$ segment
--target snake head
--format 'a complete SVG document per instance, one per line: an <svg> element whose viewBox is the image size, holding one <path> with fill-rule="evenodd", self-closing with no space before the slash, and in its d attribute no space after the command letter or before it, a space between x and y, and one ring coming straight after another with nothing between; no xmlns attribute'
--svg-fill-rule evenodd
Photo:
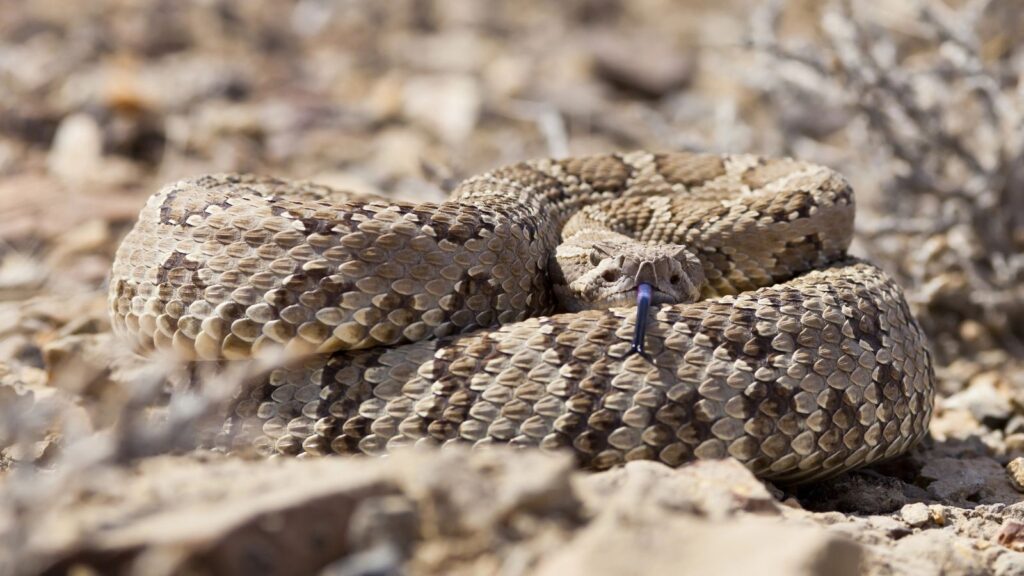
<svg viewBox="0 0 1024 576"><path fill-rule="evenodd" d="M638 286L645 284L651 286L651 305L695 302L699 298L704 275L700 261L683 246L672 244L645 244L624 236L610 232L590 232L575 235L559 245L554 257L555 292L562 307L569 311L636 305Z"/></svg>

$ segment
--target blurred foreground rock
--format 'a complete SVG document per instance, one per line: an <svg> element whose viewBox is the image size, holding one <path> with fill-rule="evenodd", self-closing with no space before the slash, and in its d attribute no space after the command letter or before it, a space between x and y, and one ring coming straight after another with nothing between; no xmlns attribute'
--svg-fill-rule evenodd
<svg viewBox="0 0 1024 576"><path fill-rule="evenodd" d="M595 475L573 471L570 458L509 449L488 451L405 451L387 459L347 459L244 461L207 454L151 458L129 467L96 467L87 474L7 475L4 487L22 506L6 508L0 523L0 538L22 542L8 567L25 573L216 574L680 574L842 575L865 574L1020 574L1023 567L1024 504L983 506L970 510L916 503L890 514L863 516L809 512L776 488L763 484L734 461L704 462L674 470L648 461Z"/></svg>

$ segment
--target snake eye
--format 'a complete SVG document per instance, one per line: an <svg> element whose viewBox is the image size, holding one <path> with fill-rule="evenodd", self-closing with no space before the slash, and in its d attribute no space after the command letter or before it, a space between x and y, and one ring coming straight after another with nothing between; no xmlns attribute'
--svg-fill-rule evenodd
<svg viewBox="0 0 1024 576"><path fill-rule="evenodd" d="M681 276L678 274L673 274L670 279L670 283L674 285L679 283L681 280Z"/></svg>
<svg viewBox="0 0 1024 576"><path fill-rule="evenodd" d="M614 282L617 278L617 274L615 270L610 270L610 269L603 272L602 277L606 282Z"/></svg>

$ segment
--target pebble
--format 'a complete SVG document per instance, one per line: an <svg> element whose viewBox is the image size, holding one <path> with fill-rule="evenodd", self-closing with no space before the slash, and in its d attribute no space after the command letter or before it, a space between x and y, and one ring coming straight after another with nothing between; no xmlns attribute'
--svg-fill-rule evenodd
<svg viewBox="0 0 1024 576"><path fill-rule="evenodd" d="M692 50L677 48L667 43L654 41L649 36L623 37L619 34L609 34L599 38L594 47L595 68L598 76L610 84L654 99L682 89L691 82L696 72L696 53Z"/></svg>
<svg viewBox="0 0 1024 576"><path fill-rule="evenodd" d="M978 493L984 488L994 469L999 469L998 463L991 459L981 457L967 459L945 458L935 458L928 462L921 470L921 478L932 480L928 487L928 492L936 499L948 502L963 501Z"/></svg>
<svg viewBox="0 0 1024 576"><path fill-rule="evenodd" d="M1008 463L1006 467L1007 474L1011 484L1017 491L1024 492L1024 458L1018 457Z"/></svg>
<svg viewBox="0 0 1024 576"><path fill-rule="evenodd" d="M918 502L906 505L901 509L900 514L903 520L909 525L913 527L921 527L931 522L932 518L931 512L926 504Z"/></svg>
<svg viewBox="0 0 1024 576"><path fill-rule="evenodd" d="M963 538L951 531L943 530L924 530L898 540L890 549L896 556L884 570L877 569L866 572L876 574L900 574L913 575L942 574L946 576L970 576L986 574L985 559L981 551L977 549L972 539Z"/></svg>
<svg viewBox="0 0 1024 576"><path fill-rule="evenodd" d="M461 74L417 75L408 79L403 90L403 112L409 120L422 125L448 144L456 145L465 141L476 126L482 106L482 94L477 82L472 76Z"/></svg>
<svg viewBox="0 0 1024 576"><path fill-rule="evenodd" d="M1024 523L1016 520L1008 519L1003 522L994 538L997 543L1013 550L1020 552L1024 551Z"/></svg>
<svg viewBox="0 0 1024 576"><path fill-rule="evenodd" d="M805 525L783 524L774 519L748 516L725 523L706 522L690 518L675 518L667 516L624 531L621 524L606 520L593 521L574 539L542 560L534 573L546 576L569 574L586 574L596 576L624 574L756 574L760 576L841 576L861 574L864 551L861 546L849 538Z"/></svg>
<svg viewBox="0 0 1024 576"><path fill-rule="evenodd" d="M993 564L992 569L993 576L1024 576L1024 553L1012 551L1007 551L1000 555Z"/></svg>
<svg viewBox="0 0 1024 576"><path fill-rule="evenodd" d="M1004 429L1007 435L1020 434L1024 433L1024 415L1018 413L1013 415L1007 423Z"/></svg>
<svg viewBox="0 0 1024 576"><path fill-rule="evenodd" d="M999 375L991 372L986 372L972 378L968 388L947 398L943 404L944 408L963 409L969 411L978 422L991 429L1000 429L1006 425L1013 413L1010 401L996 388L999 381Z"/></svg>
<svg viewBox="0 0 1024 576"><path fill-rule="evenodd" d="M1006 452L1011 454L1024 452L1024 433L1013 433L1015 434L1010 434L1005 437L1004 441Z"/></svg>
<svg viewBox="0 0 1024 576"><path fill-rule="evenodd" d="M929 507L930 509L933 520L940 526L946 525L947 519L946 512L944 508L940 505L933 505Z"/></svg>
<svg viewBox="0 0 1024 576"><path fill-rule="evenodd" d="M58 126L47 161L50 172L62 180L69 183L94 178L102 163L103 136L101 129L94 119L85 114L77 113L66 116Z"/></svg>

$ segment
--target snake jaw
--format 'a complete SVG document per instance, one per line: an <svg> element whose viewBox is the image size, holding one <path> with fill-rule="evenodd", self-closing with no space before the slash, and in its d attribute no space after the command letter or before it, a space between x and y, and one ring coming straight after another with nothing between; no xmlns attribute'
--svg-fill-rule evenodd
<svg viewBox="0 0 1024 576"><path fill-rule="evenodd" d="M683 246L675 244L645 243L607 230L576 233L558 246L550 264L554 291L562 310L575 311L633 305L637 297L636 293L641 283L650 286L650 305L686 303L698 300L705 279L702 262Z"/></svg>
<svg viewBox="0 0 1024 576"><path fill-rule="evenodd" d="M650 284L646 283L642 283L637 286L637 311L634 334L631 345L630 353L637 353L644 356L644 344L646 332L647 319L652 297L652 288Z"/></svg>

